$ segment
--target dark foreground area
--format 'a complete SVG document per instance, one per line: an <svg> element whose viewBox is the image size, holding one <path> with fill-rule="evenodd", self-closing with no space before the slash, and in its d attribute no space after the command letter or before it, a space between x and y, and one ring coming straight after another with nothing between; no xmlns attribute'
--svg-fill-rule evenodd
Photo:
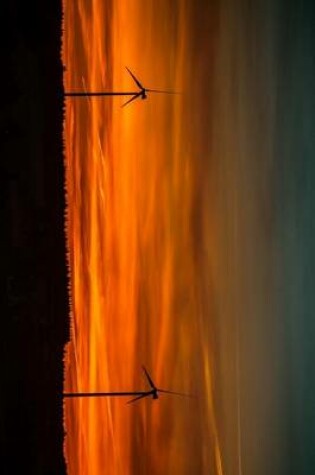
<svg viewBox="0 0 315 475"><path fill-rule="evenodd" d="M3 475L16 473L45 474L62 474L66 472L63 454L63 414L61 397L63 382L63 348L69 337L69 313L64 225L64 174L62 140L63 113L61 43L62 9L61 0L35 0L28 2L21 0L11 0L1 7L1 70L0 137L1 251L1 320L0 343L0 470Z"/></svg>

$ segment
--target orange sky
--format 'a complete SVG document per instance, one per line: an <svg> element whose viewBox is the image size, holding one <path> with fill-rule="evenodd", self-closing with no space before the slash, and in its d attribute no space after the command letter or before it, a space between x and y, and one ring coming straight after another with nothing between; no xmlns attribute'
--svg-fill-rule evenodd
<svg viewBox="0 0 315 475"><path fill-rule="evenodd" d="M64 0L63 64L65 90L130 90L134 85L124 66L130 67L147 87L180 90L179 96L154 95L121 109L123 98L67 98L65 128L67 208L67 229L72 309L72 336L65 355L65 391L123 391L147 389L140 365L147 366L158 386L196 394L195 400L163 396L157 401L145 400L129 406L123 399L65 401L65 451L70 475L122 474L149 475L235 474L276 475L289 473L287 468L313 466L311 377L314 301L310 265L313 258L313 189L309 184L314 173L312 123L313 32L314 2L280 2L276 0L171 0Z"/></svg>
<svg viewBox="0 0 315 475"><path fill-rule="evenodd" d="M148 87L176 89L184 94L177 96L152 95L147 102L138 101L121 110L122 98L106 99L67 98L65 128L68 213L68 235L72 304L72 337L67 349L65 390L70 391L123 391L144 389L146 384L141 371L141 363L146 365L159 386L174 390L199 393L198 401L163 397L157 402L146 400L128 407L123 400L72 400L65 403L66 442L65 451L70 474L162 474L222 473L220 443L215 413L214 392L214 340L212 327L216 311L212 299L217 250L216 226L217 214L210 159L204 178L200 151L196 145L201 128L196 115L191 114L193 102L199 98L200 90L188 91L191 78L190 61L198 54L189 40L189 20L191 12L185 2L121 0L117 2L79 0L75 2L65 0L64 7L63 61L67 68L64 78L65 90L129 90L134 86L125 69L127 64Z"/></svg>

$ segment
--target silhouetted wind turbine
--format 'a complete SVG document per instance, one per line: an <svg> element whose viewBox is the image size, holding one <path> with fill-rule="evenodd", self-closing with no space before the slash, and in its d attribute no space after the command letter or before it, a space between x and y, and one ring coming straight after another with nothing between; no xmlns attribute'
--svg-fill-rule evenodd
<svg viewBox="0 0 315 475"><path fill-rule="evenodd" d="M144 391L120 392L91 392L69 393L63 393L63 398L81 398L112 397L116 397L137 396L127 402L129 404L137 401L144 398L152 396L153 399L158 399L160 393L172 394L175 395L188 397L192 397L191 395L183 393L172 391L167 390L159 388L155 385L152 379L144 366L143 365L143 370L151 388L150 390Z"/></svg>
<svg viewBox="0 0 315 475"><path fill-rule="evenodd" d="M173 91L153 89L145 88L141 83L135 76L130 69L126 67L127 70L138 87L138 91L114 92L115 91L93 92L86 91L84 92L65 92L63 96L78 97L88 97L119 96L131 96L131 98L121 106L123 107L129 104L133 101L139 98L143 99L147 99L148 93L150 92L154 93L171 94L178 94L178 92Z"/></svg>
<svg viewBox="0 0 315 475"><path fill-rule="evenodd" d="M158 399L159 397L159 393L163 393L170 394L187 397L193 397L189 394L167 390L159 388L155 385L153 381L145 367L143 365L143 370L150 386L151 390L145 392L141 395L135 398L128 401L128 404L135 402L138 400L143 398L152 396L152 399Z"/></svg>

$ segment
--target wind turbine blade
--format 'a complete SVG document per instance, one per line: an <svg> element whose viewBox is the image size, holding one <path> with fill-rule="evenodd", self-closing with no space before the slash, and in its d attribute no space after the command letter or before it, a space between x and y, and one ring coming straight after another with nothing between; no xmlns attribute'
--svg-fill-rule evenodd
<svg viewBox="0 0 315 475"><path fill-rule="evenodd" d="M127 70L137 85L142 91L144 88L140 82L131 71L127 66L126 68Z"/></svg>
<svg viewBox="0 0 315 475"><path fill-rule="evenodd" d="M147 92L159 93L166 94L172 94L172 95L174 94L178 95L176 94L181 94L180 92L176 91L162 90L150 89L146 89Z"/></svg>
<svg viewBox="0 0 315 475"><path fill-rule="evenodd" d="M122 107L124 107L131 103L132 101L136 100L139 96L139 94L135 94L135 95L130 98L132 99L130 99L121 106Z"/></svg>
<svg viewBox="0 0 315 475"><path fill-rule="evenodd" d="M189 397L194 397L193 395L179 392L172 391L160 389L158 389L158 392L163 393L171 394L180 396Z"/></svg>
<svg viewBox="0 0 315 475"><path fill-rule="evenodd" d="M84 76L81 77L84 90L85 93L87 94L88 92L86 86L86 84ZM91 100L89 96L87 95L87 97L89 104L89 109L91 106Z"/></svg>
<svg viewBox="0 0 315 475"><path fill-rule="evenodd" d="M153 389L157 388L156 387L151 378L149 374L144 366L142 366L143 370L144 371L149 383L152 388Z"/></svg>
<svg viewBox="0 0 315 475"><path fill-rule="evenodd" d="M141 395L128 401L126 404L130 404L135 402L141 399L149 396L149 394L147 393L145 393Z"/></svg>

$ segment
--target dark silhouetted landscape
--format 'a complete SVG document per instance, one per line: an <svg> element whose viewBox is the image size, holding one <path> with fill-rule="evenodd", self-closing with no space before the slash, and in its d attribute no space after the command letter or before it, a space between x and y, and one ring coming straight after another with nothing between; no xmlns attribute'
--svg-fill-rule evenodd
<svg viewBox="0 0 315 475"><path fill-rule="evenodd" d="M49 474L61 474L66 472L63 454L63 414L61 397L63 384L63 350L69 336L69 312L64 224L65 208L63 151L62 144L63 117L61 43L62 13L61 1L51 0L26 2L22 0L11 0L2 6L1 49L1 86L2 94L0 110L1 186L1 267L2 271L0 359L1 363L0 446L1 473L5 475L14 473Z"/></svg>

